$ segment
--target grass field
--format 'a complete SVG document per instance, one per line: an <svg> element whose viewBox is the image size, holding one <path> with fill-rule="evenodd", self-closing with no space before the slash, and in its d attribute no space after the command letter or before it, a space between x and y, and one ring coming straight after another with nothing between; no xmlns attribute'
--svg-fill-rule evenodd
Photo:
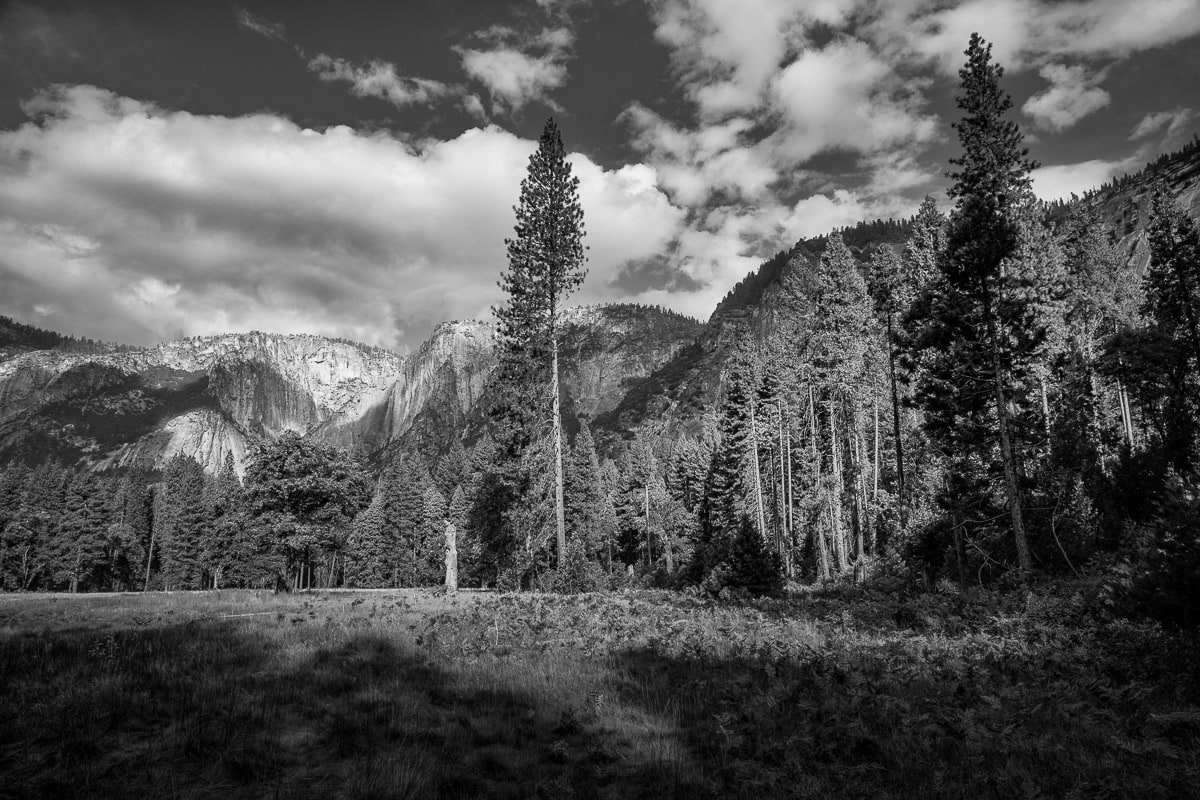
<svg viewBox="0 0 1200 800"><path fill-rule="evenodd" d="M283 595L237 591L158 595L0 595L0 798L44 797L195 798L611 797L1200 798L1200 656L1194 639L1167 635L1153 627L1089 615L1069 589L1046 596L937 595L908 601L855 591L733 606L659 592L569 597L464 593L450 598L423 591L341 592Z"/></svg>

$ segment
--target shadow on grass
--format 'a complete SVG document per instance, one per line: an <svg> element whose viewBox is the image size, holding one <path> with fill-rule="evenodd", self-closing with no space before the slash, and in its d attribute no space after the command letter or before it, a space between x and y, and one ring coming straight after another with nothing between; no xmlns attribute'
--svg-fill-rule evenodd
<svg viewBox="0 0 1200 800"><path fill-rule="evenodd" d="M609 735L585 721L579 708L561 707L531 692L515 690L504 674L489 680L487 669L460 669L452 662L435 666L426 655L382 635L323 631L316 625L258 631L232 623L195 622L181 625L97 634L75 632L0 637L0 798L215 797L343 798L695 796L665 764L649 759L628 760Z"/></svg>
<svg viewBox="0 0 1200 800"><path fill-rule="evenodd" d="M686 658L647 649L630 650L613 658L611 681L619 699L657 713L671 711L683 750L703 769L702 783L716 797L1010 798L1015 797L1195 797L1200 781L1200 712L1190 711L1155 713L1148 703L1153 687L1104 673L1104 665L1073 651L1023 653L930 651L919 641L870 644L860 640L846 646L832 645L802 663L795 660Z"/></svg>

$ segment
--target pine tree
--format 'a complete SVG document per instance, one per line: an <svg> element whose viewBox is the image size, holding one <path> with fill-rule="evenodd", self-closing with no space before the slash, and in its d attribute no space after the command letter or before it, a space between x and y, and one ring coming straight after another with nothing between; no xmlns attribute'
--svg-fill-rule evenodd
<svg viewBox="0 0 1200 800"><path fill-rule="evenodd" d="M839 568L844 569L851 563L849 542L854 547L854 560L861 559L865 552L868 523L864 489L864 447L861 440L863 399L870 394L870 357L879 338L865 281L852 255L838 234L832 234L820 261L814 303L814 315L822 322L812 336L810 345L814 383L821 388L828 416L830 471L833 492L830 513L833 519L834 551ZM850 512L850 542L843 540L841 517L844 508Z"/></svg>
<svg viewBox="0 0 1200 800"><path fill-rule="evenodd" d="M954 124L964 153L950 162L959 169L950 175L954 183L949 193L957 202L949 222L946 251L940 260L920 342L932 356L918 388L929 433L947 452L956 453L955 475L993 461L982 449L998 443L1004 490L1020 572L1026 575L1032 568L1023 497L1025 442L1017 423L1030 403L1029 368L1046 336L1029 304L1029 276L1006 272L1004 265L1015 255L1021 236L1016 212L1021 204L1030 202L1029 173L1033 166L1021 145L1023 136L1016 124L1004 118L1012 100L998 85L1004 69L991 62L991 47L974 33L966 50L967 64L960 70L961 90L957 103L965 116Z"/></svg>
<svg viewBox="0 0 1200 800"><path fill-rule="evenodd" d="M30 473L29 469L23 464L18 462L9 462L0 471L0 591L18 590L22 588L20 577L20 555L23 549L20 543L22 537L17 530L25 531L21 514L22 500Z"/></svg>
<svg viewBox="0 0 1200 800"><path fill-rule="evenodd" d="M385 522L383 495L377 491L368 507L356 516L347 539L344 573L347 586L358 588L384 588L392 585L393 573L391 566L394 551L384 534Z"/></svg>
<svg viewBox="0 0 1200 800"><path fill-rule="evenodd" d="M244 491L236 472L232 453L226 453L222 468L209 484L210 523L201 547L201 557L213 589L221 588L223 578L231 571L246 565L254 559L256 549L245 533L249 528L244 517L245 500Z"/></svg>
<svg viewBox="0 0 1200 800"><path fill-rule="evenodd" d="M522 182L514 238L506 240L509 266L499 282L506 295L506 304L496 309L501 357L500 375L505 384L537 382L548 368L549 413L554 449L555 526L558 558L565 552L565 515L563 501L563 452L558 359L559 320L564 300L584 280L583 214L578 199L578 179L572 175L556 124L551 118L546 124L534 154L530 158L527 176ZM507 399L506 414L515 415L529 442L536 438L535 427L539 421L512 405L521 400L519 395ZM539 402L530 411L543 407Z"/></svg>
<svg viewBox="0 0 1200 800"><path fill-rule="evenodd" d="M1200 229L1161 188L1152 196L1150 222L1146 229L1152 258L1145 279L1145 312L1163 332L1184 343L1189 352L1193 370L1200 369Z"/></svg>
<svg viewBox="0 0 1200 800"><path fill-rule="evenodd" d="M160 503L156 504L157 552L164 586L169 589L198 589L204 587L204 564L203 551L211 520L205 490L205 476L199 464L191 457L178 454L169 460L164 470L164 486Z"/></svg>
<svg viewBox="0 0 1200 800"><path fill-rule="evenodd" d="M467 472L469 459L461 440L456 438L448 449L438 461L433 476L434 482L442 493L447 496L451 495L456 487L462 483Z"/></svg>
<svg viewBox="0 0 1200 800"><path fill-rule="evenodd" d="M726 380L725 390L717 423L717 442L713 450L699 509L699 536L687 573L689 580L699 583L729 557L735 536L746 523L753 524L754 511L752 471L747 467L752 456L751 438L753 434L749 414L754 376L750 365L741 359L735 361Z"/></svg>
<svg viewBox="0 0 1200 800"><path fill-rule="evenodd" d="M614 518L609 500L605 495L600 476L600 467L591 433L586 423L581 423L581 429L576 438L566 473L565 500L565 515L567 528L580 542L580 550L586 559L594 559L602 552L616 531L611 528Z"/></svg>
<svg viewBox="0 0 1200 800"><path fill-rule="evenodd" d="M701 499L709 455L702 444L692 439L681 439L676 442L672 455L671 465L668 474L667 486L672 498L681 504L690 513L696 509Z"/></svg>
<svg viewBox="0 0 1200 800"><path fill-rule="evenodd" d="M899 523L902 531L907 524L909 496L906 477L905 442L907 432L903 424L902 399L907 400L907 386L912 380L917 367L911 345L913 328L912 311L937 271L937 263L944 250L945 217L939 212L932 197L926 195L913 222L911 234L904 247L902 255L890 248L880 248L872 258L870 273L872 293L877 314L882 322L888 350L888 379L890 395L896 482L895 493L900 505Z"/></svg>

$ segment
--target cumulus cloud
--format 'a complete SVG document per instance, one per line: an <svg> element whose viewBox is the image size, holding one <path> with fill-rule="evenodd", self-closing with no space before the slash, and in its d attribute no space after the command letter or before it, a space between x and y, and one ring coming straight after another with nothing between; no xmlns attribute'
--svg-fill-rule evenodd
<svg viewBox="0 0 1200 800"><path fill-rule="evenodd" d="M1114 161L1096 159L1073 164L1040 167L1032 172L1031 177L1034 193L1043 200L1069 200L1072 194L1082 194L1099 186L1116 175L1136 168L1136 164L1141 162L1137 159L1129 159Z"/></svg>
<svg viewBox="0 0 1200 800"><path fill-rule="evenodd" d="M936 131L937 119L920 111L921 98L913 93L912 86L897 79L892 68L881 60L865 42L847 39L833 42L824 48L807 50L780 72L773 84L773 99L784 124L774 135L778 143L778 149L797 161L803 161L820 152L834 150L868 153L933 139Z"/></svg>
<svg viewBox="0 0 1200 800"><path fill-rule="evenodd" d="M463 69L469 77L483 84L491 97L494 113L517 112L530 103L537 102L557 110L558 106L550 96L551 91L564 85L568 78L566 63L570 57L574 36L567 27L545 28L534 36L520 36L509 28L494 28L482 35L494 41L488 49L457 48Z"/></svg>
<svg viewBox="0 0 1200 800"><path fill-rule="evenodd" d="M661 183L677 201L689 206L701 206L719 192L736 199L753 200L761 198L778 176L765 149L752 144L745 136L753 124L749 119L735 118L694 130L681 128L640 104L634 104L623 113L622 118L632 128L634 145L649 155Z"/></svg>
<svg viewBox="0 0 1200 800"><path fill-rule="evenodd" d="M494 281L504 263L504 238L512 233L512 206L534 144L494 127L470 130L448 141L429 140L416 147L385 133L361 133L342 126L312 131L270 113L228 118L167 110L91 86L72 86L45 92L25 105L35 120L0 136L0 292L0 312L27 318L40 308L47 326L105 338L145 342L166 336L252 329L347 336L373 343L412 346L440 319L479 317L501 298ZM658 189L653 169L642 164L607 171L581 155L573 155L588 232L590 277L577 297L580 303L612 298L609 283L627 263L663 252L678 232L684 214Z"/></svg>
<svg viewBox="0 0 1200 800"><path fill-rule="evenodd" d="M993 56L1009 69L1020 69L1065 56L1120 58L1132 53L1183 40L1200 32L1200 0L1148 0L1136 3L1119 0L971 0L953 5L906 1L879 5L871 14L870 31L873 38L888 47L893 54L915 56L934 63L947 75L954 76L962 63L964 46L972 32L979 32L993 44Z"/></svg>
<svg viewBox="0 0 1200 800"><path fill-rule="evenodd" d="M811 30L845 27L854 14L864 12L851 0L829 0L817 3L794 0L753 0L749 6L709 0L661 0L653 5L656 37L669 48L676 71L695 109L695 123L681 126L662 119L649 110L634 104L624 114L634 131L634 142L658 167L664 182L682 202L697 203L722 190L747 199L760 199L784 173L792 173L812 156L834 151L870 156L886 149L906 151L935 137L935 119L923 110L925 81L908 74L898 74L871 42L844 33L815 40Z"/></svg>
<svg viewBox="0 0 1200 800"><path fill-rule="evenodd" d="M460 94L461 90L449 84L426 78L400 76L394 64L380 60L374 60L365 65L355 65L343 59L323 54L319 54L308 62L308 68L324 82L349 82L353 94L359 97L376 97L399 107L417 104L426 105L437 99Z"/></svg>
<svg viewBox="0 0 1200 800"><path fill-rule="evenodd" d="M1104 77L1103 73L1091 76L1083 65L1069 66L1051 63L1040 69L1040 75L1051 83L1048 88L1032 96L1022 107L1022 111L1033 119L1036 125L1042 129L1057 132L1067 129L1084 117L1108 105L1110 101L1109 93L1096 85Z"/></svg>

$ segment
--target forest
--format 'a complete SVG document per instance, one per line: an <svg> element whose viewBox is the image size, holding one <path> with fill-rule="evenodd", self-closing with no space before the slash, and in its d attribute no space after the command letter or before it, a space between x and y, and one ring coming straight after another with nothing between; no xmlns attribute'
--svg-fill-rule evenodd
<svg viewBox="0 0 1200 800"><path fill-rule="evenodd" d="M437 453L402 452L380 465L294 434L254 442L243 477L230 459L216 475L180 454L162 468L99 472L64 464L9 462L0 472L0 590L141 591L156 589L410 587L441 584L448 531L456 538L461 585L499 589L574 592L631 587L686 589L715 597L778 595L793 586L845 581L897 591L1013 587L1046 578L1091 576L1103 582L1105 600L1179 626L1200 622L1200 505L1196 480L1200 386L1200 236L1196 224L1161 187L1145 200L1149 264L1144 276L1131 271L1092 206L1038 202L1030 188L1030 162L988 47L974 37L961 76L957 133L963 153L951 162L953 209L946 216L929 197L913 219L873 222L798 244L737 285L723 306L778 285L757 328L746 321L724 348L719 401L696 412L695 436L644 423L628 441L598 443L585 419L564 429L559 405L557 319L565 299L582 280L583 217L557 129L551 122L531 163L501 285L508 299L497 311L500 358L477 431ZM4 324L40 347L80 347L72 340L8 321Z"/></svg>

